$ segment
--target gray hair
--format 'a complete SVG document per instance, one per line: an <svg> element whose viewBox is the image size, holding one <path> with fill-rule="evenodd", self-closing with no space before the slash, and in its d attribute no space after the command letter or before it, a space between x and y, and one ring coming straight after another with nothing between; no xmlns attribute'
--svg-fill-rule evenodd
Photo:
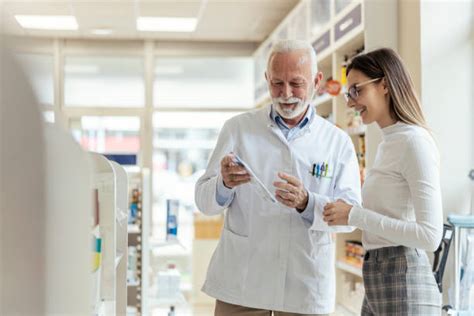
<svg viewBox="0 0 474 316"><path fill-rule="evenodd" d="M270 67L270 63L273 56L278 53L288 53L299 50L306 50L306 51L310 58L312 79L313 77L314 79L318 71L317 66L317 58L316 53L312 46L310 42L302 40L279 40L273 45L268 57L267 64L267 73Z"/></svg>

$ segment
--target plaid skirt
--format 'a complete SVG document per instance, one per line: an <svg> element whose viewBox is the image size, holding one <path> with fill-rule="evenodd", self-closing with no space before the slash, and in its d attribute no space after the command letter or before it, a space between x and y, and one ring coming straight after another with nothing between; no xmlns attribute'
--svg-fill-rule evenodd
<svg viewBox="0 0 474 316"><path fill-rule="evenodd" d="M365 291L365 296L362 308L361 315L425 315L430 316L441 315L442 299L432 272L431 265L425 251L407 247L399 246L376 249L368 251L365 256L363 268L363 276Z"/></svg>

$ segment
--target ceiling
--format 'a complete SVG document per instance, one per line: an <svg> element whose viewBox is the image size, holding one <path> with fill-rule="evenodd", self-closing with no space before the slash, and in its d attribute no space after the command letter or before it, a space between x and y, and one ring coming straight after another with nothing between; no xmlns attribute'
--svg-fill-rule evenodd
<svg viewBox="0 0 474 316"><path fill-rule="evenodd" d="M5 30L16 35L44 37L79 38L144 39L155 39L179 41L255 42L261 42L271 33L292 9L298 4L300 0L153 0L52 0L48 1L0 0L3 5L2 23ZM199 19L196 31L191 33L142 32L136 31L136 20L137 16L189 17L195 17ZM24 30L16 21L14 16L19 14L26 15L74 15L79 25L79 31L62 31ZM99 28L113 29L113 33L108 36L91 34L91 30Z"/></svg>

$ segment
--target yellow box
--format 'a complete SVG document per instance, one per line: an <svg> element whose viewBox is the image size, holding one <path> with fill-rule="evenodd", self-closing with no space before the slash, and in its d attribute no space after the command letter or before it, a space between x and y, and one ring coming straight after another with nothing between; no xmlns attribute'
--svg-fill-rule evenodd
<svg viewBox="0 0 474 316"><path fill-rule="evenodd" d="M215 216L211 217L198 214L195 214L194 221L194 231L195 239L219 239L223 225L224 218L223 215Z"/></svg>

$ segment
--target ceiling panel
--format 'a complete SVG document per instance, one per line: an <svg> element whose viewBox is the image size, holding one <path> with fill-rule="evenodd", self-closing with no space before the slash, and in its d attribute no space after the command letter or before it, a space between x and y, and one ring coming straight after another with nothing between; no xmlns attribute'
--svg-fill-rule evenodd
<svg viewBox="0 0 474 316"><path fill-rule="evenodd" d="M170 40L215 41L236 42L258 42L264 40L297 4L301 0L152 0L62 0L38 1L4 0L4 12L3 25L7 31L20 35L26 35L44 37L89 38L140 39L144 38ZM200 17L195 33L138 32L136 28L136 16ZM79 25L79 31L51 31L23 30L13 17L17 14L60 15L75 15ZM91 34L91 29L102 28L112 29L113 33L106 37Z"/></svg>

